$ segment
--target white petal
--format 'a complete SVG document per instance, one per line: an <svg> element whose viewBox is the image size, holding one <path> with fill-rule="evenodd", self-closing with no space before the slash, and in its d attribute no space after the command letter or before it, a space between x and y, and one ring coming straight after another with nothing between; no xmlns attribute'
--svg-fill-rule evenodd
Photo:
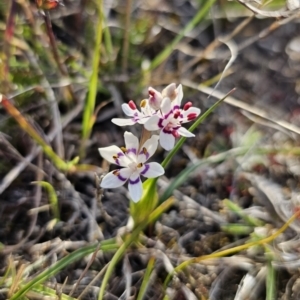
<svg viewBox="0 0 300 300"><path fill-rule="evenodd" d="M177 96L175 102L176 100L176 104L180 107L181 106L181 102L183 97L183 93L182 86L181 84L177 87L176 91L177 89Z"/></svg>
<svg viewBox="0 0 300 300"><path fill-rule="evenodd" d="M171 100L168 98L164 98L161 105L161 110L163 115L169 114L171 111L172 107Z"/></svg>
<svg viewBox="0 0 300 300"><path fill-rule="evenodd" d="M112 146L102 148L98 148L100 155L109 162L121 166L127 167L130 162L130 161L125 155L120 148L114 145Z"/></svg>
<svg viewBox="0 0 300 300"><path fill-rule="evenodd" d="M158 125L160 119L158 115L153 115L153 116L148 119L148 120L144 125L145 128L150 131L156 130L160 129Z"/></svg>
<svg viewBox="0 0 300 300"><path fill-rule="evenodd" d="M147 103L144 107L141 107L141 112L144 116L145 117L149 117L156 113L156 110L155 110L150 107L149 102L148 100L144 100L148 102Z"/></svg>
<svg viewBox="0 0 300 300"><path fill-rule="evenodd" d="M128 188L130 195L131 199L136 203L137 202L141 199L143 191L142 183L140 178L140 174L138 172L134 172L130 177L129 179Z"/></svg>
<svg viewBox="0 0 300 300"><path fill-rule="evenodd" d="M124 113L125 114L128 116L134 116L135 113L138 112L137 109L134 110L130 108L130 107L127 103L123 103L125 104L121 104L123 105L121 106Z"/></svg>
<svg viewBox="0 0 300 300"><path fill-rule="evenodd" d="M164 168L158 163L156 162L151 162L143 165L143 170L139 173L142 175L147 178L154 178L163 175L165 172Z"/></svg>
<svg viewBox="0 0 300 300"><path fill-rule="evenodd" d="M181 112L183 116L181 119L181 120L183 123L188 122L193 120L189 120L188 117L191 114L196 114L197 117L201 112L202 111L198 108L194 107L190 107L189 109L185 111L183 109Z"/></svg>
<svg viewBox="0 0 300 300"><path fill-rule="evenodd" d="M151 108L155 110L159 110L160 108L161 103L163 98L160 92L151 87L149 87L148 90L149 96L149 100L148 102Z"/></svg>
<svg viewBox="0 0 300 300"><path fill-rule="evenodd" d="M184 127L180 127L177 131L181 136L188 137L193 137L196 136L185 128Z"/></svg>
<svg viewBox="0 0 300 300"><path fill-rule="evenodd" d="M145 117L140 118L137 122L140 124L144 124L149 120L150 116L143 116Z"/></svg>
<svg viewBox="0 0 300 300"><path fill-rule="evenodd" d="M114 118L110 121L113 123L119 126L127 126L132 125L136 123L138 123L132 119L126 119L118 118Z"/></svg>
<svg viewBox="0 0 300 300"><path fill-rule="evenodd" d="M139 142L138 138L131 133L126 131L124 134L125 146L128 152L127 151L127 155L131 157L134 161L136 161L137 153L139 146Z"/></svg>
<svg viewBox="0 0 300 300"><path fill-rule="evenodd" d="M132 172L129 168L124 168L122 169L113 171L105 175L101 182L100 186L103 188L116 188L122 186L127 181L130 176Z"/></svg>
<svg viewBox="0 0 300 300"><path fill-rule="evenodd" d="M158 135L152 135L151 138L146 141L141 148L141 149L138 155L138 163L143 163L149 159L155 152L157 150L159 137Z"/></svg>
<svg viewBox="0 0 300 300"><path fill-rule="evenodd" d="M166 133L162 130L160 133L160 143L161 147L168 151L169 151L174 148L175 141L175 137L170 133Z"/></svg>
<svg viewBox="0 0 300 300"><path fill-rule="evenodd" d="M167 86L167 87L163 89L162 94L163 98L170 98L172 101L176 95L176 84L174 83L172 83Z"/></svg>

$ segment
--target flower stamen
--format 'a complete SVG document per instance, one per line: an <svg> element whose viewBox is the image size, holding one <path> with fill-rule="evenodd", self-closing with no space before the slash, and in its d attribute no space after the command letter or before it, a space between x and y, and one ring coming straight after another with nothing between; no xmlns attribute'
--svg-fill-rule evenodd
<svg viewBox="0 0 300 300"><path fill-rule="evenodd" d="M187 117L188 121L195 120L193 119L197 118L197 114L195 113L190 113L190 115L189 113Z"/></svg>
<svg viewBox="0 0 300 300"><path fill-rule="evenodd" d="M145 108L147 104L147 100L145 99L143 99L140 104L141 109L142 108Z"/></svg>
<svg viewBox="0 0 300 300"><path fill-rule="evenodd" d="M119 148L121 149L123 153L127 153L129 151L124 147Z"/></svg>
<svg viewBox="0 0 300 300"><path fill-rule="evenodd" d="M192 107L192 102L188 102L184 105L183 110L186 111L191 107Z"/></svg>
<svg viewBox="0 0 300 300"><path fill-rule="evenodd" d="M131 100L128 102L128 106L131 108L129 109L136 110L136 106L133 100Z"/></svg>
<svg viewBox="0 0 300 300"><path fill-rule="evenodd" d="M120 174L119 170L115 170L112 172L114 174L112 175L119 176Z"/></svg>

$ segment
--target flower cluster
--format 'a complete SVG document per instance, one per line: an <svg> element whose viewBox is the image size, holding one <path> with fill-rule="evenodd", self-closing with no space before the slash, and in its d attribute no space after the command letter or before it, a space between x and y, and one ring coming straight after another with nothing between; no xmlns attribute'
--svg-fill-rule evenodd
<svg viewBox="0 0 300 300"><path fill-rule="evenodd" d="M164 89L161 93L151 87L148 89L149 97L140 102L140 111L132 100L127 103L122 105L122 110L129 118L125 119L117 118L112 119L113 123L119 126L124 126L133 125L137 123L142 124L147 131L160 131L159 135L154 135L142 145L139 145L138 138L129 132L125 132L124 136L125 142L125 147L120 148L116 146L111 146L103 148L99 148L100 155L111 163L112 163L124 168L115 170L105 175L101 183L101 188L113 188L121 186L128 181L128 187L131 198L134 202L139 201L142 195L142 183L139 175L141 175L147 178L152 178L160 176L165 173L162 166L155 162L145 163L155 153L159 141L162 148L168 151L174 148L176 138L180 136L189 137L195 136L181 125L182 124L196 119L200 113L200 109L192 106L192 102L188 102L181 108L183 94L181 85L177 86L173 83Z"/></svg>

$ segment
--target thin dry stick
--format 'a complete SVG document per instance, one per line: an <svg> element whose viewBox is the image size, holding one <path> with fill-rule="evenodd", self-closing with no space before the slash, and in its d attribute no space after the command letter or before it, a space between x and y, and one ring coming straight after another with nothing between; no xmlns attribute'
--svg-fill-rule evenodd
<svg viewBox="0 0 300 300"><path fill-rule="evenodd" d="M59 56L57 44L53 33L52 26L49 14L50 13L46 12L43 14L46 27L47 33L49 37L50 43L53 53L54 58L60 72L63 76L68 77L69 77L68 71L66 67L61 61ZM78 102L76 95L75 95L71 85L67 85L67 88L71 96L76 103Z"/></svg>
<svg viewBox="0 0 300 300"><path fill-rule="evenodd" d="M103 190L100 186L103 176L99 177L96 172L94 175L96 188L95 191L95 198L97 201L98 207L106 223L113 225L113 219L105 210L102 203Z"/></svg>
<svg viewBox="0 0 300 300"><path fill-rule="evenodd" d="M98 244L97 248L93 254L91 258L83 271L80 276L76 283L72 289L69 294L70 298L72 296L75 290L76 290L82 279L84 277L91 265L94 261L99 250L100 246L100 244Z"/></svg>
<svg viewBox="0 0 300 300"><path fill-rule="evenodd" d="M45 94L51 108L53 117L53 127L57 129L57 133L54 139L54 145L57 155L62 159L64 159L64 149L63 144L62 129L60 113L55 95L51 86L45 76L38 63L38 61L34 53L31 51L29 46L28 45L25 55L28 59L31 64L35 69L37 73L41 78L41 84L45 91Z"/></svg>
<svg viewBox="0 0 300 300"><path fill-rule="evenodd" d="M43 149L39 146L34 146L33 148L27 156L23 158L21 162L9 171L4 177L0 185L0 196L6 189L19 175L31 162L41 151ZM83 106L83 102L81 101L80 101L75 108L70 111L67 115L63 117L62 124L62 128L65 128L82 110ZM58 131L60 131L60 128L53 128L47 136L46 140L50 142L52 141L57 134ZM99 173L103 172L102 171L99 167Z"/></svg>
<svg viewBox="0 0 300 300"><path fill-rule="evenodd" d="M78 297L78 300L80 300L88 291L88 290L94 283L95 282L105 273L107 268L109 264L109 263L105 265L101 270L85 288L82 292Z"/></svg>
<svg viewBox="0 0 300 300"><path fill-rule="evenodd" d="M20 242L14 245L6 246L2 249L1 253L3 254L7 254L12 252L16 250L25 244L25 243L30 236L36 224L37 218L37 214L33 214L31 217L31 221L26 235ZM34 203L33 208L38 208L40 204L41 196L41 188L40 184L35 186L35 190ZM36 173L36 181L42 181L43 179L43 174L42 170L41 172L43 159L42 158L43 156L40 152L38 159L38 169Z"/></svg>
<svg viewBox="0 0 300 300"><path fill-rule="evenodd" d="M295 11L288 10L282 11L279 10L275 11L268 11L262 10L250 4L250 1L240 0L238 0L239 3L244 6L248 9L252 11L254 13L261 16L277 18L284 17L289 17L294 14L295 14ZM299 10L297 10L297 11L299 14Z"/></svg>
<svg viewBox="0 0 300 300"><path fill-rule="evenodd" d="M239 45L239 52L245 48L249 46L255 42L266 37L283 25L284 25L290 22L295 19L299 18L299 11L296 12L298 13L295 13L288 18L279 20L277 20L271 24L271 25L264 29L256 35L250 38L244 42Z"/></svg>
<svg viewBox="0 0 300 300"><path fill-rule="evenodd" d="M265 119L281 127L297 134L300 134L300 128L295 125L294 125L282 120L275 120L270 117L267 112L266 112L260 108L258 109L253 106L238 100L231 96L229 96L223 101L233 106L244 110ZM217 91L209 87L204 86L196 84L188 80L183 80L182 83L184 85L198 90L204 93L212 96L216 98L221 99L225 96L225 94L219 91Z"/></svg>
<svg viewBox="0 0 300 300"><path fill-rule="evenodd" d="M183 68L183 72L185 72L193 66L211 53L218 47L223 43L225 43L229 41L240 32L253 20L254 16L254 15L247 18L233 30L230 34L223 37L222 36L222 41L218 38L217 38L213 41L196 57L186 64L185 64Z"/></svg>

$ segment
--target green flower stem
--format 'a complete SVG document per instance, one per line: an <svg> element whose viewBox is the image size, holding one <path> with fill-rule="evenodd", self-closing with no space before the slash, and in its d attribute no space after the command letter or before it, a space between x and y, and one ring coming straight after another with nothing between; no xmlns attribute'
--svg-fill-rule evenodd
<svg viewBox="0 0 300 300"><path fill-rule="evenodd" d="M134 230L126 237L124 242L117 251L113 257L109 264L101 285L100 291L98 296L98 300L102 300L103 299L106 286L114 270L116 265L119 261L124 255L126 251L132 243L136 242L138 237L147 225L151 223L158 218L165 211L173 204L174 200L173 198L169 198L169 199L156 208L152 213L149 213L149 217L142 222L138 224Z"/></svg>
<svg viewBox="0 0 300 300"><path fill-rule="evenodd" d="M146 180L143 184L143 191L144 189L143 195L141 199L137 204L131 201L130 206L130 213L135 223L138 224L144 220L148 218L149 214L154 210L158 203L158 197L156 187L156 183L159 178L152 178ZM221 102L229 95L235 90L233 89L223 98L219 100L213 105L203 114L201 115L189 129L190 133L191 132L196 129L198 125L202 123ZM176 153L181 147L186 139L185 137L181 137L173 149L169 152L167 156L161 164L165 169L173 157ZM162 199L164 200L171 196L171 193L168 193L167 198L165 193Z"/></svg>
<svg viewBox="0 0 300 300"><path fill-rule="evenodd" d="M221 104L229 95L235 91L235 89L233 89L228 93L223 97L223 98L219 100L209 108L206 112L199 116L199 117L189 129L190 132L192 132L209 116L219 104ZM167 156L164 160L161 165L165 168L167 167L173 157L181 147L185 141L186 139L186 137L181 137L173 149L169 152Z"/></svg>

